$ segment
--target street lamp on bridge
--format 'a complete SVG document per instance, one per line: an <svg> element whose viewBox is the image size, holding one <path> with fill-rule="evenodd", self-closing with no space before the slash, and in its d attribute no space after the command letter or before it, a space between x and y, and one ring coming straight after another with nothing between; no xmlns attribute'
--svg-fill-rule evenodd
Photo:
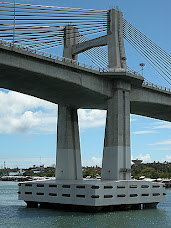
<svg viewBox="0 0 171 228"><path fill-rule="evenodd" d="M143 63L138 64L142 67L142 75L143 77L143 72L145 64Z"/></svg>

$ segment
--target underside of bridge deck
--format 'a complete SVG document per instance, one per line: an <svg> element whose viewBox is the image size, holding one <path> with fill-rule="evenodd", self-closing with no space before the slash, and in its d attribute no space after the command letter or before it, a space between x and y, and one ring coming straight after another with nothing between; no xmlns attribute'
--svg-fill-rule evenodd
<svg viewBox="0 0 171 228"><path fill-rule="evenodd" d="M171 106L162 104L158 105L156 103L152 103L142 102L132 101L131 104L131 113L134 114L148 117L158 119L167 121L171 122Z"/></svg>
<svg viewBox="0 0 171 228"><path fill-rule="evenodd" d="M83 108L96 108L105 109L105 105L108 97L103 95L104 94L97 93L82 87L74 83L52 77L48 77L39 73L31 72L21 69L0 64L1 73L0 74L0 87L11 90L30 95L36 97L58 104L63 104L70 107Z"/></svg>

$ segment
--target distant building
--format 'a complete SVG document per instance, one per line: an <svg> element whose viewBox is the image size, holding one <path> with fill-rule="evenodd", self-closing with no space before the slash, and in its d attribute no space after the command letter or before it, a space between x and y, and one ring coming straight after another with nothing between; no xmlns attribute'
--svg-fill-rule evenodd
<svg viewBox="0 0 171 228"><path fill-rule="evenodd" d="M137 158L134 160L131 161L136 165L140 165L141 164L143 160L140 160Z"/></svg>

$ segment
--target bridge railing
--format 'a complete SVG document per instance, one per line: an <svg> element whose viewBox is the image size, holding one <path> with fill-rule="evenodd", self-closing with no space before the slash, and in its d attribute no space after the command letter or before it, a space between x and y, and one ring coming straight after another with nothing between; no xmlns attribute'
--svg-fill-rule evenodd
<svg viewBox="0 0 171 228"><path fill-rule="evenodd" d="M131 68L127 66L127 72L133 75L141 76L141 74L135 71Z"/></svg>
<svg viewBox="0 0 171 228"><path fill-rule="evenodd" d="M165 91L169 93L171 93L171 89L166 87L156 85L152 83L146 79L144 79L143 86L145 86L159 90Z"/></svg>
<svg viewBox="0 0 171 228"><path fill-rule="evenodd" d="M28 52L34 54L44 57L45 57L59 61L64 63L71 64L75 66L77 66L92 70L100 72L106 72L108 71L104 68L102 68L95 66L91 65L80 62L78 62L75 60L74 60L67 58L63 57L53 54L39 50L31 48L27 46L16 44L14 46L15 50L16 49ZM0 40L0 44L9 47L13 47L13 43L8 41Z"/></svg>
<svg viewBox="0 0 171 228"><path fill-rule="evenodd" d="M14 48L20 50L24 51L41 56L52 59L68 64L71 64L75 66L81 67L95 71L102 72L127 72L133 75L141 76L140 74L128 67L126 68L128 69L116 69L110 70L105 68L101 68L97 66L93 65L86 64L78 61L63 57L53 54L36 49L31 48L27 46L16 44L14 44ZM13 43L8 41L2 40L0 40L0 44L5 46L12 47L13 47Z"/></svg>
<svg viewBox="0 0 171 228"><path fill-rule="evenodd" d="M98 67L98 66L86 64L78 61L63 57L53 54L36 49L31 48L27 46L16 44L14 44L14 48L17 49L28 52L34 54L38 55L52 59L63 62L64 63L72 64L72 65L81 67L95 71L102 72L127 72L133 75L141 76L140 74L133 70L129 67L126 68L128 69L114 69L109 71L109 69L103 68ZM12 47L13 47L13 43L8 41L2 40L0 40L0 44L5 46Z"/></svg>

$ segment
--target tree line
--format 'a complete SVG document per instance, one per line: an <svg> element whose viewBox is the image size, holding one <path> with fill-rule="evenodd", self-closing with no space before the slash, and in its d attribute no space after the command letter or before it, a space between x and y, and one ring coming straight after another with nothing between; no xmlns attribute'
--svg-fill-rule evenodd
<svg viewBox="0 0 171 228"><path fill-rule="evenodd" d="M162 163L156 162L158 163L155 162L151 163L142 163L138 165L132 165L131 170L131 174L133 178L138 179L142 176L144 176L147 178L155 179L160 178L166 178L171 179L171 163L167 162ZM44 177L42 176L51 177L55 177L55 168L53 167L47 167L42 170L36 169L40 172L33 172L36 170L31 168L24 170L26 171L22 174L25 176L37 176ZM89 167L87 166L82 168L83 173L83 177L85 178L88 176L92 178L100 177L101 175L101 168L97 166L93 166ZM16 172L20 169L17 168L13 169L8 168L4 169L0 169L0 176L5 175L9 175L10 172Z"/></svg>

